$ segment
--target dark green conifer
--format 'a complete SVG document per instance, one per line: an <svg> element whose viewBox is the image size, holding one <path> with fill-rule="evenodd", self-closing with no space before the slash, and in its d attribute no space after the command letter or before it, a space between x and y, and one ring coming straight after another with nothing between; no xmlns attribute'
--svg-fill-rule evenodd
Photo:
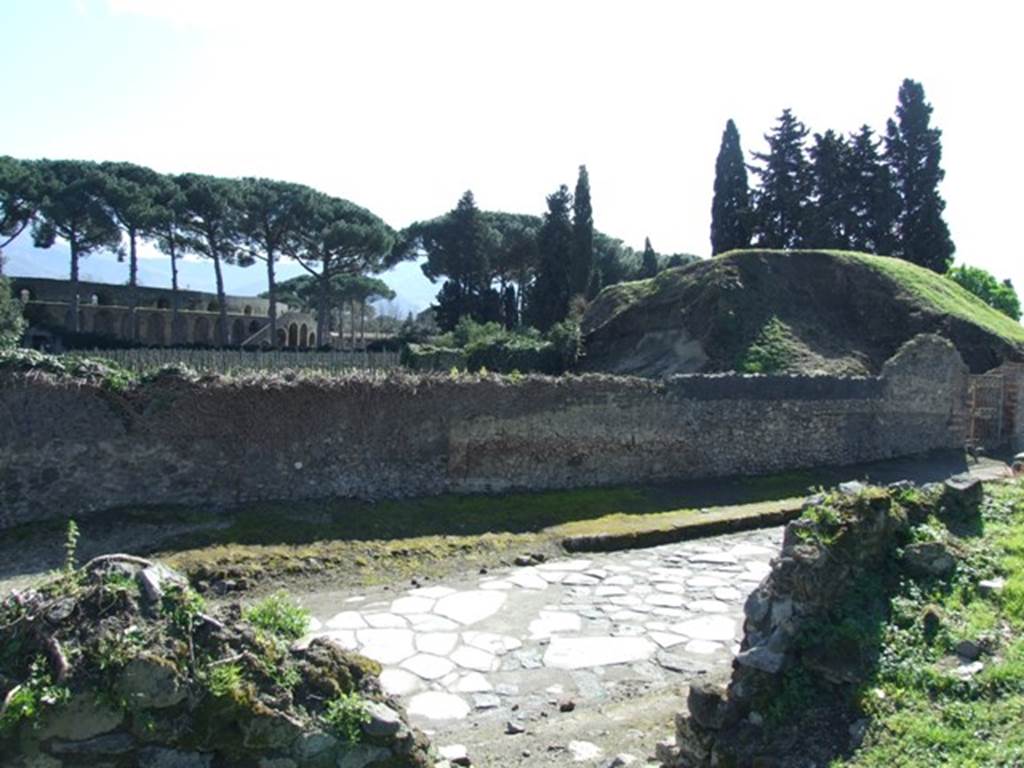
<svg viewBox="0 0 1024 768"><path fill-rule="evenodd" d="M711 237L712 255L739 248L750 246L751 223L750 195L746 168L740 143L740 137L733 120L729 119L723 133L719 153L716 159L714 189L712 208Z"/></svg>
<svg viewBox="0 0 1024 768"><path fill-rule="evenodd" d="M588 173L585 165L580 165L573 201L573 244L570 289L571 295L587 295L592 276L594 257L594 230Z"/></svg>
<svg viewBox="0 0 1024 768"><path fill-rule="evenodd" d="M645 245L641 262L641 278L648 278L654 277L658 271L658 261L657 254L653 248L649 236L645 240Z"/></svg>
<svg viewBox="0 0 1024 768"><path fill-rule="evenodd" d="M811 198L813 182L803 144L809 130L786 108L780 116L773 131L765 136L770 150L766 153L754 153L754 159L761 164L750 167L760 180L760 185L755 194L755 229L758 246L770 248L803 248L808 242L808 218L807 211Z"/></svg>
<svg viewBox="0 0 1024 768"><path fill-rule="evenodd" d="M570 215L573 201L567 187L563 184L556 192L547 197L548 210L545 214L538 236L539 265L538 274L530 292L528 311L530 324L544 331L566 318L569 308L573 243L573 231Z"/></svg>
<svg viewBox="0 0 1024 768"><path fill-rule="evenodd" d="M849 148L844 138L829 129L823 134L815 134L813 146L809 150L813 191L812 203L807 209L807 246L817 248L850 249L850 226L846 167L848 163Z"/></svg>
<svg viewBox="0 0 1024 768"><path fill-rule="evenodd" d="M900 202L897 223L897 252L902 258L944 274L951 263L955 247L943 217L945 203L937 188L945 175L941 165L941 130L930 126L932 107L925 99L922 84L906 78L900 87L895 119L888 120L886 139L886 158L893 175Z"/></svg>
<svg viewBox="0 0 1024 768"><path fill-rule="evenodd" d="M894 229L899 203L890 172L879 152L879 142L875 138L871 128L864 124L859 132L850 137L845 176L849 245L850 249L883 255L892 255L894 250Z"/></svg>

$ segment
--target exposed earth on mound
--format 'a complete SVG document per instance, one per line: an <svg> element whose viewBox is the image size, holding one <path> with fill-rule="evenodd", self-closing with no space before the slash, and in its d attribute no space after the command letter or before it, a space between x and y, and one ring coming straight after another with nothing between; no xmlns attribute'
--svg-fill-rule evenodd
<svg viewBox="0 0 1024 768"><path fill-rule="evenodd" d="M656 377L676 374L721 371L816 373L851 375L877 375L885 361L904 343L920 333L937 333L952 341L973 373L983 372L1008 360L1024 361L1024 328L992 309L948 279L898 259L829 251L776 251L754 250L735 252L662 273L653 279L614 286L602 292L587 311L582 326L585 353L581 370Z"/></svg>

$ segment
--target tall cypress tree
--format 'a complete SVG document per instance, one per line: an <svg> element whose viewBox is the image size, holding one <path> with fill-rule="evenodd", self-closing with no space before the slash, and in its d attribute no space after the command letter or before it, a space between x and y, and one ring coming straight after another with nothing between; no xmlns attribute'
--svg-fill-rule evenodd
<svg viewBox="0 0 1024 768"><path fill-rule="evenodd" d="M739 248L750 246L751 224L750 195L746 168L740 142L740 137L733 120L729 118L723 133L719 153L716 160L711 227L711 237L712 255Z"/></svg>
<svg viewBox="0 0 1024 768"><path fill-rule="evenodd" d="M529 294L528 315L531 324L545 331L555 324L565 319L569 309L571 263L573 247L573 230L570 216L573 200L566 186L562 185L556 192L547 197L547 210L538 234L539 267L537 276Z"/></svg>
<svg viewBox="0 0 1024 768"><path fill-rule="evenodd" d="M943 217L945 203L937 188L945 175L941 167L941 130L930 126L932 106L926 101L922 84L906 78L900 87L895 119L888 120L886 138L886 158L891 169L900 200L897 224L898 254L907 260L944 274L951 263L955 247Z"/></svg>
<svg viewBox="0 0 1024 768"><path fill-rule="evenodd" d="M573 242L570 290L571 295L587 295L592 277L594 257L593 236L594 229L590 193L589 176L585 165L580 165L573 201Z"/></svg>
<svg viewBox="0 0 1024 768"><path fill-rule="evenodd" d="M641 278L648 278L654 277L658 271L658 263L657 254L653 248L649 237L646 237L644 249L641 260Z"/></svg>
<svg viewBox="0 0 1024 768"><path fill-rule="evenodd" d="M859 132L850 137L845 175L849 244L850 249L883 255L891 255L894 250L894 228L899 205L899 201L888 166L884 163L879 151L879 143L870 127L863 125Z"/></svg>
<svg viewBox="0 0 1024 768"><path fill-rule="evenodd" d="M812 182L809 165L803 145L809 130L786 108L780 116L773 131L765 136L769 146L769 153L754 153L754 159L761 164L750 167L760 180L760 185L755 194L755 225L758 246L771 248L795 248L804 246L809 238L807 209L811 198Z"/></svg>
<svg viewBox="0 0 1024 768"><path fill-rule="evenodd" d="M850 243L849 202L847 198L846 169L848 162L849 149L844 138L829 129L823 134L815 134L813 146L809 150L813 191L813 200L807 211L807 246L818 248L849 249Z"/></svg>

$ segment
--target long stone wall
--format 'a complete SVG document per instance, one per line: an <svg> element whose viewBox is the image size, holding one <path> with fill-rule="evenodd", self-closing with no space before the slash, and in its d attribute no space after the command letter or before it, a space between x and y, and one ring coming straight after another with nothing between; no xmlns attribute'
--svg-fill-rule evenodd
<svg viewBox="0 0 1024 768"><path fill-rule="evenodd" d="M662 381L598 376L506 378L390 375L286 382L278 379L201 380L161 377L123 393L96 384L35 374L0 375L0 527L120 506L176 503L226 505L260 499L305 499L340 496L371 498L442 493L564 488L772 472L803 467L852 463L963 445L966 369L952 345L936 336L921 336L905 345L877 378L792 377L727 375L678 377Z"/></svg>

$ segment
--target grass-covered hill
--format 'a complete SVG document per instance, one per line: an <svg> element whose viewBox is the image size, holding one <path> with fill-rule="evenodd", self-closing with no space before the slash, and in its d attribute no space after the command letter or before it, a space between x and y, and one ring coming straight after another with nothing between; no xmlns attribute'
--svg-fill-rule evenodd
<svg viewBox="0 0 1024 768"><path fill-rule="evenodd" d="M707 371L873 373L905 342L919 333L936 333L952 340L973 372L981 372L1008 360L1024 360L1024 327L980 301L951 280L902 260L850 252L741 250L661 273L655 278L612 286L599 294L583 320L584 370L650 376Z"/></svg>

